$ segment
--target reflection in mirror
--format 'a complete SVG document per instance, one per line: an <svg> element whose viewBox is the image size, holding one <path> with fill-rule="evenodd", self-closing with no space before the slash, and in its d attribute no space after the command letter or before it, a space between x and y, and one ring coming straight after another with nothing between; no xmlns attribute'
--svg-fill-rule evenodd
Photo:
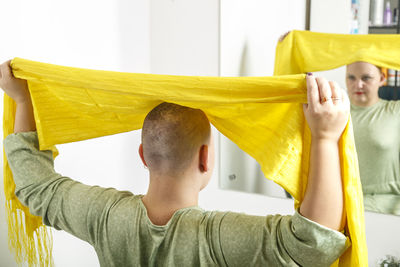
<svg viewBox="0 0 400 267"><path fill-rule="evenodd" d="M293 198L282 187L270 180L265 178L260 166L254 159L242 150L235 144L223 135L220 135L220 188L225 189L240 191L251 193L263 194L271 197L288 198Z"/></svg>
<svg viewBox="0 0 400 267"><path fill-rule="evenodd" d="M338 82L341 87L347 89L351 104L351 113L355 143L359 161L360 175L364 196L364 205L366 210L382 213L400 215L400 103L399 99L400 95L400 82L395 79L395 83L388 86L386 77L389 71L366 62L355 62L339 69L316 73L314 75L327 77Z"/></svg>
<svg viewBox="0 0 400 267"><path fill-rule="evenodd" d="M255 160L227 138L221 134L220 141L220 176L219 186L223 189L233 190L266 195L270 197L275 197L289 199L293 199L288 192L287 192L280 186L274 182L266 178L262 172L259 164ZM321 72L319 75L331 80L341 80L337 82L344 88L345 67L343 67L336 70ZM337 79L339 77L342 79Z"/></svg>
<svg viewBox="0 0 400 267"><path fill-rule="evenodd" d="M359 163L361 180L364 196L365 209L373 212L400 215L400 87L400 79L396 79L397 85L387 86L387 70L380 68L368 63L359 62L328 71L314 72L314 76L321 76L337 82L340 87L347 90L351 103L351 112L355 142ZM224 189L238 190L246 192L264 194L272 197L291 198L289 194L280 186L265 178L257 162L225 137L221 135L220 146L220 187Z"/></svg>

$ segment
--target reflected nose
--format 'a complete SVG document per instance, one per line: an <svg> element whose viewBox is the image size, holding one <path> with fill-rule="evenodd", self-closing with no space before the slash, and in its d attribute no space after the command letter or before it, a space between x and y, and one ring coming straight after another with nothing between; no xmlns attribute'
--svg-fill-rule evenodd
<svg viewBox="0 0 400 267"><path fill-rule="evenodd" d="M359 89L363 88L363 84L364 84L362 80L360 79L361 80L357 80L356 85L358 89Z"/></svg>

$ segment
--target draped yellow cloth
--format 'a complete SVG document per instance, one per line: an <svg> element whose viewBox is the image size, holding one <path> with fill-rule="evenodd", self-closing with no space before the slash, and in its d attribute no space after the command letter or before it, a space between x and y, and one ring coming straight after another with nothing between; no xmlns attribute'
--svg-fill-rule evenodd
<svg viewBox="0 0 400 267"><path fill-rule="evenodd" d="M320 33L307 31L300 31L296 30L289 33L282 42L279 42L276 49L275 66L274 75L284 75L320 71L332 69L359 61L364 61L382 67L400 70L400 34L375 34L361 35L339 34Z"/></svg>
<svg viewBox="0 0 400 267"><path fill-rule="evenodd" d="M282 42L278 42L276 51L274 75L285 75L328 70L359 61L364 61L382 67L400 70L400 35L388 34L377 34L359 35L339 34L319 33L307 31L292 31L286 36ZM362 202L358 185L349 186L349 183L359 183L359 173L355 171L344 176L345 198L345 202L348 219L348 223L347 227L352 241L352 256L344 255L343 258L350 257L350 266L367 266L367 250L365 240ZM344 135L342 141L346 140ZM350 170L344 168L345 172ZM306 137L304 141L308 141Z"/></svg>
<svg viewBox="0 0 400 267"><path fill-rule="evenodd" d="M36 123L41 149L50 149L55 145L140 129L146 114L154 107L164 101L202 109L216 128L259 162L266 177L278 183L296 199L296 207L302 201L307 183L310 142L310 133L303 116L302 103L306 102L306 91L305 74L268 77L206 77L139 74L92 70L53 65L15 58L11 64L15 76L27 80L33 103ZM350 120L340 141L341 164L345 190L345 202L347 213L349 234L353 244L337 262L342 266L366 266L366 249L364 231L361 184L359 180L358 167ZM5 160L5 189L7 204L9 211L10 239L19 261L27 260L31 263L38 262L51 262L50 238L46 235L47 231L41 224L40 218L30 215L27 209L21 205L15 197L12 176ZM4 108L4 136L12 133L15 110L13 101L6 96ZM38 247L33 241L33 235L38 235L44 245ZM37 250L41 258L34 258ZM16 213L24 216L15 216Z"/></svg>

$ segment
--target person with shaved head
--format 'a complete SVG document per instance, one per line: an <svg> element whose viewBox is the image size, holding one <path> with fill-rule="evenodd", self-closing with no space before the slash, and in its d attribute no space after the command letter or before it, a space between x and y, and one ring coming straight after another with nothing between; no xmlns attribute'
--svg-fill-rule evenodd
<svg viewBox="0 0 400 267"><path fill-rule="evenodd" d="M203 111L169 103L162 103L149 112L144 121L142 131L142 143L139 148L139 153L144 165L148 167L151 176L148 192L142 199L147 208L148 215L154 223L161 225L166 224L173 214L177 210L185 203L184 206L197 206L198 194L207 184L212 174L214 154L210 124L207 117Z"/></svg>
<svg viewBox="0 0 400 267"><path fill-rule="evenodd" d="M40 151L30 95L26 81L17 79L12 74L8 61L0 66L0 87L15 101L17 106L14 133L4 139L5 152L13 174L16 187L15 194L23 204L29 207L31 213L41 217L46 225L64 230L93 245L101 266L290 266L330 266L349 246L346 237L342 232L345 223L341 174L338 143L349 117L349 102L347 96L337 84L311 75L307 75L308 103L303 105L304 113L312 134L309 177L305 195L299 209L292 215L275 215L257 216L225 211L205 211L198 206L199 193L209 182L214 167L214 149L209 120L203 111L171 103L161 103L149 112L143 123L142 138L139 153L144 165L148 167L150 178L149 188L145 195L135 195L129 192L95 186L88 186L54 172L52 151Z"/></svg>
<svg viewBox="0 0 400 267"><path fill-rule="evenodd" d="M373 212L400 215L400 104L399 97L392 97L392 100L382 99L379 95L379 89L385 85L386 78L381 67L365 61L357 61L346 65L346 74L345 78L348 95L351 103L351 114L355 144L357 152L361 184L364 196L363 201L365 209ZM283 41L290 32L280 35L279 42ZM398 87L399 81L397 81L397 88L390 89L392 95L396 96L395 91Z"/></svg>
<svg viewBox="0 0 400 267"><path fill-rule="evenodd" d="M400 100L386 100L379 97L379 88L384 85L386 78L380 67L374 65L370 63L359 61L346 66L346 84L351 104L351 114L359 165L361 182L364 196L364 205L366 210L381 213L400 215L400 105Z"/></svg>

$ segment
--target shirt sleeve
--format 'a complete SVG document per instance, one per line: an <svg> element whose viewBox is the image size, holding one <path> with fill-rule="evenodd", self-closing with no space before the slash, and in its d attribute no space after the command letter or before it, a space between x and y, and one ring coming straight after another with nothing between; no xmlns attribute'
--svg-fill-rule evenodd
<svg viewBox="0 0 400 267"><path fill-rule="evenodd" d="M54 227L58 230L62 229L85 241L95 246L98 241L99 234L106 228L107 220L111 208L115 206L121 200L126 197L132 196L132 193L124 191L118 191L112 188L103 188L96 186L89 186L60 175L55 172L52 151L39 151L37 132L25 132L10 135L5 138L4 143L4 148L13 176L16 187L15 193L21 203L29 207L30 212L34 215L42 217L44 224Z"/></svg>
<svg viewBox="0 0 400 267"><path fill-rule="evenodd" d="M236 213L228 213L223 219L220 224L219 240L223 256L225 261L228 266L329 266L346 250L349 245L346 236L339 232L318 224L302 216L296 211L293 216L272 215L265 217L248 215Z"/></svg>

